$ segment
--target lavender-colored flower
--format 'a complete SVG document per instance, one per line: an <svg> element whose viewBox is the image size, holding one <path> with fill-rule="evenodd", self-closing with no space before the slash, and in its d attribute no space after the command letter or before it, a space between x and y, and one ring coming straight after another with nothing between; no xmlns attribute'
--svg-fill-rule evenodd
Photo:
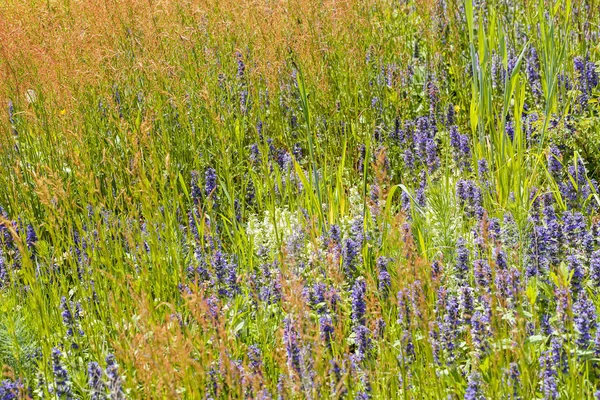
<svg viewBox="0 0 600 400"><path fill-rule="evenodd" d="M257 132L259 137L262 142L263 139L263 124L262 120L259 119L256 125Z"/></svg>
<svg viewBox="0 0 600 400"><path fill-rule="evenodd" d="M364 144L360 144L358 147L359 158L358 159L358 172L362 174L364 170L366 153L366 147Z"/></svg>
<svg viewBox="0 0 600 400"><path fill-rule="evenodd" d="M598 85L598 76L595 63L588 61L586 56L585 60L581 57L574 57L574 68L578 76L578 88L581 93L578 100L582 108L587 107L588 101L591 94L591 90Z"/></svg>
<svg viewBox="0 0 600 400"><path fill-rule="evenodd" d="M331 378L330 384L330 388L334 391L338 391L337 387L342 377L343 370L336 359L333 359L329 361L330 365L329 374ZM342 393L346 393L344 389L341 390L344 390Z"/></svg>
<svg viewBox="0 0 600 400"><path fill-rule="evenodd" d="M259 163L260 161L260 151L258 145L259 144L254 143L250 145L250 152L249 159L251 163L255 165Z"/></svg>
<svg viewBox="0 0 600 400"><path fill-rule="evenodd" d="M54 388L55 395L59 398L68 400L73 399L72 390L72 384L69 375L67 371L63 365L61 359L62 355L61 351L57 348L53 348L52 353L52 363L55 387Z"/></svg>
<svg viewBox="0 0 600 400"><path fill-rule="evenodd" d="M63 323L67 329L67 337L74 337L76 331L79 336L83 336L84 333L80 326L80 322L82 315L81 304L72 302L69 304L65 296L61 297L61 302L60 306L62 311L61 316L62 314ZM78 348L78 345L76 343L72 343L72 348Z"/></svg>
<svg viewBox="0 0 600 400"><path fill-rule="evenodd" d="M571 164L568 168L568 172L571 177L575 180L578 186L584 186L588 180L586 178L587 174L587 170L583 161L581 158L578 158L576 166Z"/></svg>
<svg viewBox="0 0 600 400"><path fill-rule="evenodd" d="M416 153L418 158L422 159L426 159L427 155L427 144L429 140L434 136L430 134L429 118L425 117L421 117L417 119L416 128L414 136L414 141Z"/></svg>
<svg viewBox="0 0 600 400"><path fill-rule="evenodd" d="M598 85L599 81L598 73L597 73L596 69L596 65L594 62L588 61L586 67L586 78L588 85L588 87L593 89L594 88Z"/></svg>
<svg viewBox="0 0 600 400"><path fill-rule="evenodd" d="M387 266L389 262L389 259L383 256L382 256L377 259L377 265L379 272L378 278L379 282L379 290L382 295L387 295L388 291L391 286L391 278L389 273L387 270Z"/></svg>
<svg viewBox="0 0 600 400"><path fill-rule="evenodd" d="M576 301L573 306L574 323L578 334L577 344L582 348L588 348L592 338L591 331L597 327L596 318L596 310L594 305L587 297L583 291L582 293Z"/></svg>
<svg viewBox="0 0 600 400"><path fill-rule="evenodd" d="M440 166L440 160L437 151L437 144L434 139L426 139L426 161L428 168L429 172L432 173L436 171Z"/></svg>
<svg viewBox="0 0 600 400"><path fill-rule="evenodd" d="M292 318L288 315L284 320L284 332L283 337L286 350L287 354L288 363L289 367L295 371L299 374L301 374L301 358L300 347L299 343L300 339L299 335L294 326Z"/></svg>
<svg viewBox="0 0 600 400"><path fill-rule="evenodd" d="M551 337L550 348L550 353L552 357L552 361L557 370L560 368L561 372L568 373L568 366L567 354L565 349L563 345L563 341L559 336L555 335Z"/></svg>
<svg viewBox="0 0 600 400"><path fill-rule="evenodd" d="M202 191L198 185L199 181L199 175L197 171L192 171L191 174L191 196L193 200L196 205L201 201L202 197Z"/></svg>
<svg viewBox="0 0 600 400"><path fill-rule="evenodd" d="M549 262L548 256L551 243L551 238L547 229L543 226L534 226L530 240L528 259L526 270L526 275L530 278L536 276L544 271L548 270Z"/></svg>
<svg viewBox="0 0 600 400"><path fill-rule="evenodd" d="M329 233L329 238L335 243L340 244L341 242L341 230L338 225L333 224L330 228Z"/></svg>
<svg viewBox="0 0 600 400"><path fill-rule="evenodd" d="M432 279L436 280L436 279L440 278L442 271L442 265L439 260L434 260L431 265L431 275Z"/></svg>
<svg viewBox="0 0 600 400"><path fill-rule="evenodd" d="M471 333L473 341L477 354L482 358L488 348L488 338L490 335L490 330L489 323L490 325L489 315L484 311L476 310L473 315L471 322Z"/></svg>
<svg viewBox="0 0 600 400"><path fill-rule="evenodd" d="M360 250L360 244L353 239L349 238L344 241L342 251L342 255L344 270L347 275L351 277L354 273L356 268L356 263Z"/></svg>
<svg viewBox="0 0 600 400"><path fill-rule="evenodd" d="M537 101L542 95L541 80L539 70L539 60L537 52L535 48L531 47L529 54L527 58L526 72L529 84L532 90L532 94Z"/></svg>
<svg viewBox="0 0 600 400"><path fill-rule="evenodd" d="M485 400L485 397L482 391L482 386L481 377L480 373L475 370L473 370L469 376L467 382L467 387L464 398L466 400Z"/></svg>
<svg viewBox="0 0 600 400"><path fill-rule="evenodd" d="M21 379L13 380L5 379L0 382L0 399L5 400L14 400L30 398L31 397L26 396L26 392L25 388Z"/></svg>
<svg viewBox="0 0 600 400"><path fill-rule="evenodd" d="M460 144L459 148L464 158L469 158L471 154L469 139L467 135L461 135L460 138Z"/></svg>
<svg viewBox="0 0 600 400"><path fill-rule="evenodd" d="M467 325L471 323L471 319L473 314L474 306L474 290L468 286L464 286L460 288L459 298L462 321L463 324Z"/></svg>
<svg viewBox="0 0 600 400"><path fill-rule="evenodd" d="M90 392L90 396L92 400L103 400L107 398L106 393L106 386L103 379L104 372L97 362L90 362L88 365L88 384Z"/></svg>
<svg viewBox="0 0 600 400"><path fill-rule="evenodd" d="M257 392L256 400L273 400L273 398L271 394L267 388L263 388Z"/></svg>
<svg viewBox="0 0 600 400"><path fill-rule="evenodd" d="M592 254L590 258L590 276L596 288L600 288L600 250L595 250Z"/></svg>
<svg viewBox="0 0 600 400"><path fill-rule="evenodd" d="M107 367L106 368L107 384L109 391L111 400L125 400L125 394L122 387L122 379L118 371L118 365L115 356L109 353L106 358Z"/></svg>
<svg viewBox="0 0 600 400"><path fill-rule="evenodd" d="M545 400L553 400L559 397L558 391L557 372L556 366L550 351L545 351L540 358L540 365L541 369L540 373L541 385Z"/></svg>
<svg viewBox="0 0 600 400"><path fill-rule="evenodd" d="M406 213L408 219L410 217L411 203L411 199L409 194L405 191L402 191L401 196L401 206L402 210Z"/></svg>
<svg viewBox="0 0 600 400"><path fill-rule="evenodd" d="M236 52L236 58L238 66L237 75L239 79L243 79L245 74L245 68L246 70L245 64L244 64L242 55L240 52Z"/></svg>
<svg viewBox="0 0 600 400"><path fill-rule="evenodd" d="M248 179L248 184L246 190L245 201L246 199L247 204L252 205L254 204L255 196L256 194L254 184L252 179Z"/></svg>
<svg viewBox="0 0 600 400"><path fill-rule="evenodd" d="M459 238L457 242L456 257L456 266L457 276L459 280L464 281L468 278L468 274L470 269L469 258L470 253L466 246L466 243L463 238Z"/></svg>
<svg viewBox="0 0 600 400"><path fill-rule="evenodd" d="M236 294L239 290L237 279L237 265L232 259L228 260L225 254L219 249L217 249L213 257L212 264L219 286L219 294L231 297Z"/></svg>
<svg viewBox="0 0 600 400"><path fill-rule="evenodd" d="M425 188L423 187L418 188L415 195L415 200L417 204L421 207L425 207L427 202L426 196L425 193Z"/></svg>
<svg viewBox="0 0 600 400"><path fill-rule="evenodd" d="M353 324L358 325L364 325L366 321L365 319L366 307L366 303L364 298L366 291L366 284L364 278L358 278L355 283L352 289L351 297L352 309L352 320Z"/></svg>
<svg viewBox="0 0 600 400"><path fill-rule="evenodd" d="M257 345L250 345L248 348L248 354L249 364L254 373L259 373L260 369L261 368L263 364L262 357L262 353L260 349Z"/></svg>
<svg viewBox="0 0 600 400"><path fill-rule="evenodd" d="M14 106L12 100L9 99L8 102L8 109L9 121L11 125L15 125L15 121L14 117L15 113Z"/></svg>
<svg viewBox="0 0 600 400"><path fill-rule="evenodd" d="M334 334L334 330L332 318L328 315L322 315L319 320L320 330L320 334L321 340L325 343L327 347L331 347L331 340Z"/></svg>
<svg viewBox="0 0 600 400"><path fill-rule="evenodd" d="M548 169L551 174L555 179L559 179L561 175L563 166L562 167L561 158L562 156L560 150L554 146L550 146L549 153L547 157L548 165Z"/></svg>
<svg viewBox="0 0 600 400"><path fill-rule="evenodd" d="M211 167L210 167L206 169L205 176L205 192L206 196L211 196L212 193L216 191L217 185L217 175L215 169Z"/></svg>
<svg viewBox="0 0 600 400"><path fill-rule="evenodd" d="M398 323L405 326L405 327L409 327L411 323L411 315L409 295L407 288L399 291L397 295L398 305Z"/></svg>
<svg viewBox="0 0 600 400"><path fill-rule="evenodd" d="M247 89L244 89L240 90L240 110L242 114L246 114L248 110L248 91Z"/></svg>
<svg viewBox="0 0 600 400"><path fill-rule="evenodd" d="M505 378L503 378L503 383L505 383L507 387L512 387L513 391L512 395L509 399L514 400L520 399L519 390L521 386L519 365L515 362L511 362L506 372Z"/></svg>
<svg viewBox="0 0 600 400"><path fill-rule="evenodd" d="M445 360L447 365L451 365L455 359L455 355L456 341L458 330L460 307L456 296L449 296L446 305L446 313L440 326L440 334L442 347L445 353Z"/></svg>
<svg viewBox="0 0 600 400"><path fill-rule="evenodd" d="M10 276L8 267L6 263L6 260L3 253L2 247L0 245L0 289L1 289L6 286L9 282Z"/></svg>
<svg viewBox="0 0 600 400"><path fill-rule="evenodd" d="M300 162L302 160L303 156L303 151L301 146L299 143L295 143L293 147L292 152L293 155L296 160L296 161Z"/></svg>
<svg viewBox="0 0 600 400"><path fill-rule="evenodd" d="M478 160L478 174L480 179L484 179L489 170L488 163L486 159L485 158Z"/></svg>
<svg viewBox="0 0 600 400"><path fill-rule="evenodd" d="M324 283L318 282L311 287L303 289L303 293L307 299L311 307L316 310L319 314L323 314L327 311L325 295L327 287Z"/></svg>
<svg viewBox="0 0 600 400"><path fill-rule="evenodd" d="M490 266L487 261L483 259L473 261L475 279L476 283L480 286L484 288L489 288L491 281L492 276Z"/></svg>
<svg viewBox="0 0 600 400"><path fill-rule="evenodd" d="M455 112L454 105L449 103L446 116L446 122L448 126L453 126L455 122Z"/></svg>
<svg viewBox="0 0 600 400"><path fill-rule="evenodd" d="M582 282L584 277L584 273L582 264L578 258L574 255L569 255L567 257L568 267L571 274L572 272L571 283L571 290L576 297L582 290Z"/></svg>
<svg viewBox="0 0 600 400"><path fill-rule="evenodd" d="M458 126L454 125L450 127L449 132L450 144L454 149L458 151L460 149L461 143L461 135L458 130Z"/></svg>
<svg viewBox="0 0 600 400"><path fill-rule="evenodd" d="M355 352L356 357L359 362L363 360L368 357L370 351L371 345L370 330L363 325L358 325L354 327L356 351Z"/></svg>
<svg viewBox="0 0 600 400"><path fill-rule="evenodd" d="M511 141L514 141L515 130L514 129L514 124L512 120L508 119L506 122L505 127L505 132L508 137Z"/></svg>
<svg viewBox="0 0 600 400"><path fill-rule="evenodd" d="M374 333L376 337L382 339L385 333L386 324L383 318L379 318L376 320L375 327L375 331Z"/></svg>
<svg viewBox="0 0 600 400"><path fill-rule="evenodd" d="M475 182L470 180L459 180L457 183L457 197L461 206L465 208L469 216L472 216L473 214L477 214L477 209L482 207L482 195L481 190Z"/></svg>
<svg viewBox="0 0 600 400"><path fill-rule="evenodd" d="M36 234L35 230L31 224L28 224L26 230L26 242L29 248L32 250L38 240L37 234Z"/></svg>
<svg viewBox="0 0 600 400"><path fill-rule="evenodd" d="M412 150L409 148L407 148L404 152L404 162L405 166L409 169L413 169L414 167L414 156Z"/></svg>
<svg viewBox="0 0 600 400"><path fill-rule="evenodd" d="M494 217L489 220L489 224L488 229L491 240L498 241L501 239L501 228L500 223L498 219Z"/></svg>

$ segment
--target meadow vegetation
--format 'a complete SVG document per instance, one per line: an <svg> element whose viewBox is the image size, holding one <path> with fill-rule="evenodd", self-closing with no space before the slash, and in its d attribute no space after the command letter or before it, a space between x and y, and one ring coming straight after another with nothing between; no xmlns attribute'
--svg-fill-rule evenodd
<svg viewBox="0 0 600 400"><path fill-rule="evenodd" d="M0 399L213 399L228 398L519 399L600 398L600 195L600 127L598 102L599 8L592 0L341 0L5 0L0 3L0 361Z"/></svg>

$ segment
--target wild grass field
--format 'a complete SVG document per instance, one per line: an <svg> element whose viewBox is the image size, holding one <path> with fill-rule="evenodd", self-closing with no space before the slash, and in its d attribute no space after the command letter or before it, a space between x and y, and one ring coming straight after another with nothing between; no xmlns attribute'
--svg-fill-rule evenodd
<svg viewBox="0 0 600 400"><path fill-rule="evenodd" d="M600 117L599 110L600 4L594 0L2 0L0 7L0 399L321 399L600 399L600 193Z"/></svg>

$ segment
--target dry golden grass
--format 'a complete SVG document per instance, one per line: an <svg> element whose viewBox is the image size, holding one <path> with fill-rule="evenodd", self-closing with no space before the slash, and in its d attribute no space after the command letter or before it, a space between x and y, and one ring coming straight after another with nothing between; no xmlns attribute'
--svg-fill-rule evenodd
<svg viewBox="0 0 600 400"><path fill-rule="evenodd" d="M368 10L375 2L367 5L357 0L264 1L248 0L175 0L171 1L125 0L86 1L82 0L31 0L27 1L7 0L0 5L0 90L13 96L17 93L22 96L28 88L43 89L67 104L86 86L107 86L135 71L155 77L178 76L183 65L193 65L198 78L211 71L211 65L220 63L224 56L234 58L237 51L244 55L251 51L253 64L248 66L249 73L259 73L272 85L277 84L276 76L287 72L285 66L292 54L323 89L327 87L328 58L333 48L342 49L349 63L360 58L361 38L356 35L366 32ZM216 49L230 49L230 54L218 54ZM192 62L192 55L198 59Z"/></svg>

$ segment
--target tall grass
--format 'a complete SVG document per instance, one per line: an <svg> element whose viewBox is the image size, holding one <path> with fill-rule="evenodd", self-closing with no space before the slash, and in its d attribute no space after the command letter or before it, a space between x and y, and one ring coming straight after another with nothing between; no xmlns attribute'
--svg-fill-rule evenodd
<svg viewBox="0 0 600 400"><path fill-rule="evenodd" d="M89 2L33 0L0 4L0 304L0 362L5 365L0 390L20 398L440 398L590 398L598 389L597 297L600 271L597 170L580 156L595 144L585 136L597 117L597 87L593 84L598 49L592 44L598 17L587 2L413 1L216 1L208 0ZM587 72L580 74L573 57L583 58ZM94 380L95 362L102 372Z"/></svg>

